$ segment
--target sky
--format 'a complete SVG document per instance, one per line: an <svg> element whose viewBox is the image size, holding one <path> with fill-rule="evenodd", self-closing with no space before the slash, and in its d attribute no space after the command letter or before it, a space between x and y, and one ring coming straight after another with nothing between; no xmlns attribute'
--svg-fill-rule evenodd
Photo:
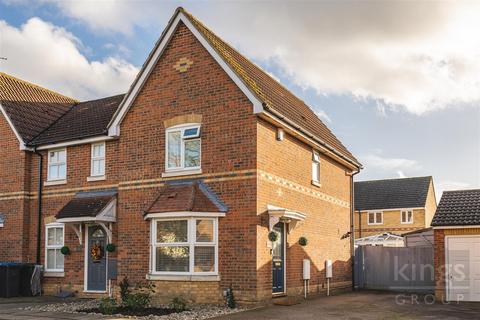
<svg viewBox="0 0 480 320"><path fill-rule="evenodd" d="M0 58L0 70L81 100L90 99L126 92L177 6L183 6L217 34L266 71L309 105L320 118L363 164L364 168L355 179L364 180L433 175L438 201L443 190L480 188L480 36L480 2L466 1L421 2L365 1L237 1L113 1L0 0Z"/></svg>

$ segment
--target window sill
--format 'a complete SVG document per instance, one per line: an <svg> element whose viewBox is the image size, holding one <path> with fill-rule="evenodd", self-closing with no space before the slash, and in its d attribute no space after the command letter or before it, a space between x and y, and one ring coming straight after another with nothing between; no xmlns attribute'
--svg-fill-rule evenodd
<svg viewBox="0 0 480 320"><path fill-rule="evenodd" d="M193 175L200 174L202 173L202 169L193 169L191 170L186 170L168 171L162 173L162 177L173 177L180 176Z"/></svg>
<svg viewBox="0 0 480 320"><path fill-rule="evenodd" d="M91 176L87 177L87 181L90 182L97 181L101 181L106 180L106 176L104 175L100 176Z"/></svg>
<svg viewBox="0 0 480 320"><path fill-rule="evenodd" d="M61 179L63 180L56 180L46 181L44 182L44 186L51 186L58 185L62 185L67 183L67 180L65 179Z"/></svg>
<svg viewBox="0 0 480 320"><path fill-rule="evenodd" d="M146 277L147 280L155 280L176 281L196 281L200 282L215 281L220 281L220 276L218 275L163 275L151 274L147 274Z"/></svg>
<svg viewBox="0 0 480 320"><path fill-rule="evenodd" d="M59 272L45 271L43 274L44 277L48 277L57 278L64 277L65 275L65 273L63 272Z"/></svg>
<svg viewBox="0 0 480 320"><path fill-rule="evenodd" d="M312 179L311 184L318 187L321 187L321 183L314 180L313 181Z"/></svg>
<svg viewBox="0 0 480 320"><path fill-rule="evenodd" d="M402 225L409 225L413 224L413 222L401 222Z"/></svg>

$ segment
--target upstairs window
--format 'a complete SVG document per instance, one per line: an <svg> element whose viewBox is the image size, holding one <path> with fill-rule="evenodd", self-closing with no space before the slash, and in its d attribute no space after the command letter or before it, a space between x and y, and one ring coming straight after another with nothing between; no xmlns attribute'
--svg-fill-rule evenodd
<svg viewBox="0 0 480 320"><path fill-rule="evenodd" d="M413 211L411 210L402 210L401 213L401 223L404 224L409 224L413 223Z"/></svg>
<svg viewBox="0 0 480 320"><path fill-rule="evenodd" d="M91 151L91 176L93 177L104 176L105 174L105 143L104 142L100 143L92 144Z"/></svg>
<svg viewBox="0 0 480 320"><path fill-rule="evenodd" d="M46 261L45 263L46 267L46 271L59 272L64 272L64 256L61 252L61 249L64 245L64 226L61 224L52 224L46 226L46 255L45 253Z"/></svg>
<svg viewBox="0 0 480 320"><path fill-rule="evenodd" d="M57 150L53 150L48 152L48 181L65 180L66 178L67 165L66 160L66 149L59 149Z"/></svg>
<svg viewBox="0 0 480 320"><path fill-rule="evenodd" d="M318 153L314 151L312 155L312 183L317 184L321 183L320 182L320 157Z"/></svg>
<svg viewBox="0 0 480 320"><path fill-rule="evenodd" d="M383 224L383 212L369 212L368 215L368 225L376 225Z"/></svg>
<svg viewBox="0 0 480 320"><path fill-rule="evenodd" d="M185 125L183 126L177 126L166 130L166 165L167 171L181 170L200 169L201 165L201 148L200 129L200 125Z"/></svg>

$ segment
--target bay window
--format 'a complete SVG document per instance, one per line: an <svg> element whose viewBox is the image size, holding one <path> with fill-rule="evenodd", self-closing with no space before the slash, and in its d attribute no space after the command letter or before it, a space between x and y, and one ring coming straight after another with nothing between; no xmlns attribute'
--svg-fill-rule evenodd
<svg viewBox="0 0 480 320"><path fill-rule="evenodd" d="M59 149L57 150L53 150L48 152L48 181L65 180L66 178L67 165L66 158L66 149Z"/></svg>
<svg viewBox="0 0 480 320"><path fill-rule="evenodd" d="M166 171L200 169L201 165L201 148L200 129L200 125L196 124L190 124L186 125L176 126L166 130Z"/></svg>
<svg viewBox="0 0 480 320"><path fill-rule="evenodd" d="M217 218L180 218L176 219L156 219L152 220L151 230L152 246L152 274L189 274L212 275L217 274L218 249L217 230Z"/></svg>
<svg viewBox="0 0 480 320"><path fill-rule="evenodd" d="M52 272L64 272L64 256L61 252L61 249L64 245L64 224L51 224L46 226L46 240L45 251L46 249L45 258L45 270Z"/></svg>

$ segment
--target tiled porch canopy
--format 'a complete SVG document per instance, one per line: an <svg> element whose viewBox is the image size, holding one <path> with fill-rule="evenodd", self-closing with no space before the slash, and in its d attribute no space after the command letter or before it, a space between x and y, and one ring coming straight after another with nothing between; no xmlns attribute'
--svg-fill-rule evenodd
<svg viewBox="0 0 480 320"><path fill-rule="evenodd" d="M148 209L144 213L144 218L147 219L156 217L169 216L173 213L177 216L193 216L196 214L215 216L224 216L228 209L226 205L201 181L184 181L168 183L161 188L158 196Z"/></svg>
<svg viewBox="0 0 480 320"><path fill-rule="evenodd" d="M116 222L116 203L117 189L108 190L89 192L80 192L75 195L73 199L68 202L56 215L56 222L69 224L74 230L79 238L79 242L82 243L82 225L85 223L96 223L102 226L108 234L109 239L111 239L111 223Z"/></svg>

